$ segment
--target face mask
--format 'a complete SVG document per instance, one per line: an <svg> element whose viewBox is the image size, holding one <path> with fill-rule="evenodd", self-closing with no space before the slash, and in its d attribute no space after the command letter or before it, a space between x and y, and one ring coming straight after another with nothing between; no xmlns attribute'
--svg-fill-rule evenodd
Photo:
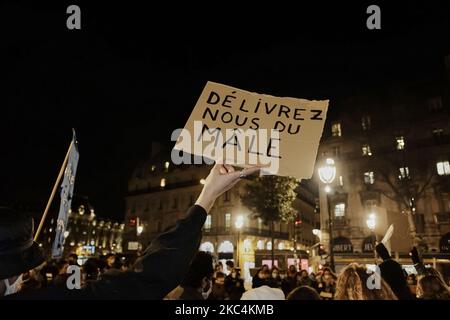
<svg viewBox="0 0 450 320"><path fill-rule="evenodd" d="M18 292L22 283L22 275L20 275L13 284L10 285L8 279L4 279L4 281L6 288L5 293L4 291L4 296L10 295L15 293Z"/></svg>
<svg viewBox="0 0 450 320"><path fill-rule="evenodd" d="M208 298L212 291L212 281L210 280L208 280L209 285L207 286L209 287L208 291L204 292L206 291L202 291L202 295L205 300Z"/></svg>
<svg viewBox="0 0 450 320"><path fill-rule="evenodd" d="M281 279L285 279L286 275L283 274L281 275L280 276Z"/></svg>
<svg viewBox="0 0 450 320"><path fill-rule="evenodd" d="M272 276L272 278L276 278L274 279L278 278L278 273L273 273Z"/></svg>

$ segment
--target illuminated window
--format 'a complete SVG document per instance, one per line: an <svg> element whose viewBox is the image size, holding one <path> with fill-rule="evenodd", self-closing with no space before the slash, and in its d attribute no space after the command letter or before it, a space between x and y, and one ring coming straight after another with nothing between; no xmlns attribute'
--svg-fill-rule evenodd
<svg viewBox="0 0 450 320"><path fill-rule="evenodd" d="M162 178L160 182L160 187L163 188L166 186L166 179L164 178Z"/></svg>
<svg viewBox="0 0 450 320"><path fill-rule="evenodd" d="M252 248L252 241L249 239L245 239L243 243L243 248L245 253L251 252Z"/></svg>
<svg viewBox="0 0 450 320"><path fill-rule="evenodd" d="M154 172L156 169L156 165L151 165L151 172Z"/></svg>
<svg viewBox="0 0 450 320"><path fill-rule="evenodd" d="M212 223L212 219L211 215L207 215L206 220L204 224L204 227L206 231L209 231L211 228Z"/></svg>
<svg viewBox="0 0 450 320"><path fill-rule="evenodd" d="M285 249L284 242L283 244L282 242L278 244L278 250L284 250Z"/></svg>
<svg viewBox="0 0 450 320"><path fill-rule="evenodd" d="M257 243L257 249L260 250L264 250L265 245L264 240L258 240Z"/></svg>
<svg viewBox="0 0 450 320"><path fill-rule="evenodd" d="M397 150L401 150L405 149L405 140L403 136L400 136L396 137L396 148Z"/></svg>
<svg viewBox="0 0 450 320"><path fill-rule="evenodd" d="M341 137L342 135L341 131L341 127L340 123L333 123L331 129L333 138L334 137Z"/></svg>
<svg viewBox="0 0 450 320"><path fill-rule="evenodd" d="M343 217L345 214L345 203L336 203L334 207L334 216L337 217Z"/></svg>
<svg viewBox="0 0 450 320"><path fill-rule="evenodd" d="M372 156L372 154L370 146L367 144L363 144L362 148L362 152L363 156Z"/></svg>
<svg viewBox="0 0 450 320"><path fill-rule="evenodd" d="M365 116L361 118L361 122L362 128L363 131L367 131L370 130L371 126L371 120L370 116Z"/></svg>
<svg viewBox="0 0 450 320"><path fill-rule="evenodd" d="M399 168L399 177L400 181L402 179L409 178L409 168L407 167L403 167Z"/></svg>
<svg viewBox="0 0 450 320"><path fill-rule="evenodd" d="M212 253L214 253L214 245L210 242L205 242L201 244L199 250L202 251Z"/></svg>
<svg viewBox="0 0 450 320"><path fill-rule="evenodd" d="M231 213L225 213L225 226L226 230L229 230L231 227Z"/></svg>
<svg viewBox="0 0 450 320"><path fill-rule="evenodd" d="M167 161L164 163L164 171L167 172L168 172L170 163Z"/></svg>
<svg viewBox="0 0 450 320"><path fill-rule="evenodd" d="M272 242L270 241L268 241L266 245L266 249L269 250L273 249L272 248Z"/></svg>
<svg viewBox="0 0 450 320"><path fill-rule="evenodd" d="M364 175L364 183L367 184L374 184L374 172L370 171L372 172L365 172Z"/></svg>
<svg viewBox="0 0 450 320"><path fill-rule="evenodd" d="M343 180L343 176L339 176L339 185L342 186L344 185Z"/></svg>
<svg viewBox="0 0 450 320"><path fill-rule="evenodd" d="M261 231L263 223L263 220L260 218L258 218L258 230Z"/></svg>
<svg viewBox="0 0 450 320"><path fill-rule="evenodd" d="M450 165L449 161L441 161L436 163L437 171L438 175L450 175Z"/></svg>

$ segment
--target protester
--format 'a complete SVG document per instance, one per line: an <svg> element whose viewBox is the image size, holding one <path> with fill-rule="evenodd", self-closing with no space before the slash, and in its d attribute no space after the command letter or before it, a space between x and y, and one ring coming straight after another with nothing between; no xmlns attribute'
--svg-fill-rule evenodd
<svg viewBox="0 0 450 320"><path fill-rule="evenodd" d="M58 273L55 277L53 281L53 285L57 287L63 288L66 287L66 284L68 276L67 269L69 265L68 261L64 259L60 259L55 265L57 269Z"/></svg>
<svg viewBox="0 0 450 320"><path fill-rule="evenodd" d="M256 275L253 277L252 282L252 288L257 288L262 286L267 285L268 281L267 276L267 271L262 268L258 270L257 269Z"/></svg>
<svg viewBox="0 0 450 320"><path fill-rule="evenodd" d="M208 253L201 251L196 254L185 277L179 286L167 295L165 299L170 300L202 300L207 299L212 290L212 276L214 271L212 266L213 262L211 255Z"/></svg>
<svg viewBox="0 0 450 320"><path fill-rule="evenodd" d="M273 288L281 288L282 286L282 282L279 269L275 267L272 271L271 274L271 275L267 282L267 285Z"/></svg>
<svg viewBox="0 0 450 320"><path fill-rule="evenodd" d="M221 272L217 272L215 278L216 276L216 278L213 284L212 291L209 297L208 296L208 300L226 300L228 297L227 293L225 289L225 274Z"/></svg>
<svg viewBox="0 0 450 320"><path fill-rule="evenodd" d="M318 292L320 296L323 300L333 300L334 298L336 289L335 280L331 272L324 272L321 278L321 285L319 289L318 288Z"/></svg>
<svg viewBox="0 0 450 320"><path fill-rule="evenodd" d="M417 298L424 300L450 300L450 292L449 288L445 285L439 277L435 275L427 274L429 275L419 276L417 287Z"/></svg>
<svg viewBox="0 0 450 320"><path fill-rule="evenodd" d="M67 258L67 259L69 265L74 265L79 266L78 261L78 255L74 253L71 253Z"/></svg>
<svg viewBox="0 0 450 320"><path fill-rule="evenodd" d="M99 280L100 274L100 270L98 266L99 259L94 258L90 258L84 263L83 267L84 279L83 285L85 285L90 282Z"/></svg>
<svg viewBox="0 0 450 320"><path fill-rule="evenodd" d="M275 288L271 288L265 285L260 287L247 291L242 295L241 300L285 300L285 296L282 290L280 289Z"/></svg>
<svg viewBox="0 0 450 320"><path fill-rule="evenodd" d="M305 270L301 270L297 275L297 286L307 286L311 287L313 286L313 282L309 276L307 271Z"/></svg>
<svg viewBox="0 0 450 320"><path fill-rule="evenodd" d="M297 270L295 266L294 265L290 265L288 269L288 272L287 276L283 285L285 288L286 289L282 291L289 293L297 287Z"/></svg>
<svg viewBox="0 0 450 320"><path fill-rule="evenodd" d="M417 279L415 274L412 273L407 276L407 284L411 293L414 296L412 297L416 297L417 285Z"/></svg>
<svg viewBox="0 0 450 320"><path fill-rule="evenodd" d="M223 266L222 262L218 261L220 262L216 264L214 268L213 281L213 285L215 282L218 274L223 274Z"/></svg>
<svg viewBox="0 0 450 320"><path fill-rule="evenodd" d="M342 270L337 280L336 291L334 298L337 300L397 300L397 298L387 283L380 277L376 278L378 274L374 274L368 271L366 267L355 263L351 263ZM370 283L369 277L374 277L375 286L373 288L369 288L368 283ZM376 287L377 282L379 282L379 288Z"/></svg>
<svg viewBox="0 0 450 320"><path fill-rule="evenodd" d="M388 251L382 242L376 245L376 251L378 255L383 261L379 266L382 278L386 281L399 300L409 300L414 299L407 284L405 275L401 266L399 263L392 259Z"/></svg>
<svg viewBox="0 0 450 320"><path fill-rule="evenodd" d="M228 276L229 272L230 274L231 272L234 267L234 262L231 260L227 260L225 263L226 269L225 271Z"/></svg>
<svg viewBox="0 0 450 320"><path fill-rule="evenodd" d="M230 300L239 300L244 292L245 292L244 282L240 275L240 270L237 268L233 268L233 269L229 275L225 278L225 289L228 296Z"/></svg>
<svg viewBox="0 0 450 320"><path fill-rule="evenodd" d="M111 279L105 280L93 281L80 290L59 290L47 288L34 291L29 294L16 295L10 298L23 299L156 299L161 299L181 283L185 276L192 260L198 250L201 238L201 231L207 215L217 198L230 189L244 177L258 171L257 167L247 168L239 172L229 165L216 164L212 169L206 180L202 191L194 206L188 210L186 217L182 219L173 227L156 237L135 264L132 272L123 273ZM22 274L34 268L43 263L44 259L37 243L32 240L34 233L33 222L32 218L22 217L16 210L2 209L0 216L0 253L2 260L0 267L0 295L11 295L18 292L22 283Z"/></svg>
<svg viewBox="0 0 450 320"><path fill-rule="evenodd" d="M300 286L289 293L287 297L287 300L321 300L320 296L314 288L307 286Z"/></svg>

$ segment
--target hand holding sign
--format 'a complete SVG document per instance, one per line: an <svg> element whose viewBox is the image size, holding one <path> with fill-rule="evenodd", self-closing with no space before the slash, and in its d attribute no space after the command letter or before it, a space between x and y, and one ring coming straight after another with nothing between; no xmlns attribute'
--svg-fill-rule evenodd
<svg viewBox="0 0 450 320"><path fill-rule="evenodd" d="M241 171L236 171L231 165L223 164L217 164L211 169L210 173L206 179L204 187L196 203L202 207L208 212L211 208L217 198L225 192L229 190L244 176L250 175L256 173L261 169L258 167L253 167L244 169Z"/></svg>

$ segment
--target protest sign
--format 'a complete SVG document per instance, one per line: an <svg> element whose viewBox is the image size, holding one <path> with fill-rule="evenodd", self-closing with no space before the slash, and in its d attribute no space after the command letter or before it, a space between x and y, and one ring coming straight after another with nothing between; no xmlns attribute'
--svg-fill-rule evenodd
<svg viewBox="0 0 450 320"><path fill-rule="evenodd" d="M295 177L300 179L312 177L318 147L327 114L328 100L309 100L286 97L279 97L255 93L208 81L183 130L171 138L177 141L172 152L172 160L175 164L186 163L189 159L186 154L200 156L206 163L210 159L240 166L255 165L265 165L264 173Z"/></svg>

